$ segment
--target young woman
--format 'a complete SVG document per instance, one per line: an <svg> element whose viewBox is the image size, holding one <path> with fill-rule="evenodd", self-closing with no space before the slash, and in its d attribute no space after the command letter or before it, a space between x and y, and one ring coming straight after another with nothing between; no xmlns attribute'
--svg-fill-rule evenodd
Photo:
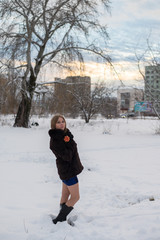
<svg viewBox="0 0 160 240"><path fill-rule="evenodd" d="M59 176L62 181L62 191L60 203L60 207L61 207L60 211L58 215L53 221L54 224L65 221L68 214L72 211L73 207L80 197L79 194L79 185L77 175L81 173L83 169L79 156L77 149L77 145L73 138L74 138L71 132L66 127L66 122L64 117L60 115L55 115L51 120L51 129L49 130L50 140L50 148L55 155L56 157L56 163L58 171Z"/></svg>

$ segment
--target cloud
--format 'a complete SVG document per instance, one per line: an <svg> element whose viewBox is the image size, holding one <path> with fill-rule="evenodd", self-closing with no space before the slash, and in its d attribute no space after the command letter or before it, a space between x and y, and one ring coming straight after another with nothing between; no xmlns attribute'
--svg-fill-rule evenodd
<svg viewBox="0 0 160 240"><path fill-rule="evenodd" d="M122 80L124 84L131 85L141 85L141 79L142 79L138 71L138 69L135 63L133 64L132 65L130 61L120 61L116 63L113 64L114 68L112 67L108 64L92 62L91 61L89 62L85 62L85 70L83 71L82 69L78 71L75 66L80 63L76 62L72 63L69 64L73 66L73 71L68 71L64 69L60 71L54 66L55 65L50 64L50 67L46 66L42 69L42 74L40 78L39 77L39 81L45 82L46 81L54 81L55 76L56 77L65 78L68 76L90 76L92 81L92 83L94 83L98 81L103 81L113 86L117 86L121 85ZM74 70L74 66L76 70L75 72Z"/></svg>
<svg viewBox="0 0 160 240"><path fill-rule="evenodd" d="M147 47L147 39L150 38L150 42L154 45L158 45L159 41L160 31L160 0L156 1L146 0L140 0L142 1L137 0L131 1L133 0L118 0L120 1L113 0L112 3L112 9L111 7L112 16L110 17L103 18L103 21L107 21L108 23L109 34L110 38L109 47L112 51L112 55L113 61L128 61L129 59L134 62L135 51L139 51L144 52Z"/></svg>
<svg viewBox="0 0 160 240"><path fill-rule="evenodd" d="M136 0L123 0L115 1L117 0L112 0L112 7L111 9L112 15L111 17L107 16L104 16L103 21L106 21L108 24L109 32L111 40L114 40L116 34L120 36L129 41L129 39L136 41L135 37L136 38L138 34L144 35L145 38L146 36L147 31L149 33L152 29L152 32L156 33L158 39L160 32L159 25L160 27L160 0L155 1L147 0L140 0L142 1Z"/></svg>
<svg viewBox="0 0 160 240"><path fill-rule="evenodd" d="M100 17L103 23L108 25L108 30L110 38L107 49L102 40L97 35L93 36L101 47L104 47L104 51L108 51L113 61L116 73L111 69L102 63L96 63L96 60L93 61L92 57L93 56L87 53L85 56L86 66L86 72L76 72L73 74L79 75L83 75L83 74L91 76L92 80L95 81L99 79L101 80L110 81L110 80L120 82L119 79L131 84L135 83L137 79L141 79L141 76L139 74L135 54L137 52L140 54L144 52L147 48L147 39L149 38L151 43L154 47L158 47L160 32L160 0L152 1L154 0L112 0L111 5L111 16L107 13L105 9L101 9L104 15ZM49 74L48 79L50 75L51 79L56 72L56 75L60 74L60 76L65 77L73 73L67 73L66 71L59 73L59 71L53 71L53 74Z"/></svg>
<svg viewBox="0 0 160 240"><path fill-rule="evenodd" d="M149 19L160 21L160 13L159 15L160 7L160 0L153 1L149 0L126 0L122 0L116 1L118 0L112 0L111 14L112 16L110 20L112 26L118 26L131 20L134 21L138 19L145 20Z"/></svg>

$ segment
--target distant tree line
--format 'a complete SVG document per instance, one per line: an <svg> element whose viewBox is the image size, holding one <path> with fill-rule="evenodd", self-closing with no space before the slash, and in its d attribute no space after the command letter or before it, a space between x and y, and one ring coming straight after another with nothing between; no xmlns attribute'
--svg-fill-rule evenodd
<svg viewBox="0 0 160 240"><path fill-rule="evenodd" d="M19 98L20 98L16 82L12 81L10 81L10 77L7 77L2 74L0 74L0 114L15 114L17 110L17 107L19 102Z"/></svg>
<svg viewBox="0 0 160 240"><path fill-rule="evenodd" d="M57 93L54 85L48 86L44 86L40 85L36 88L32 104L31 115L45 116L49 114L53 114L60 113L68 117L75 118L80 116L84 119L86 123L92 118L99 114L107 118L112 118L117 116L117 99L111 96L114 89L106 87L104 83L99 83L97 82L92 89L89 95L87 90L83 89L83 92L80 85L76 88L75 87L69 88ZM0 77L0 114L16 114L17 108L21 99L21 97L17 88L18 83L18 79L10 83L10 81L7 77L1 74Z"/></svg>

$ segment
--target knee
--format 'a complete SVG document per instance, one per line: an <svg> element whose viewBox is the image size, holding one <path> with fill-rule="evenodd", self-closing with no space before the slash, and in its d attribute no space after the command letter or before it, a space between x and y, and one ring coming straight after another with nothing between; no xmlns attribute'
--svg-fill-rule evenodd
<svg viewBox="0 0 160 240"><path fill-rule="evenodd" d="M76 202L79 201L80 197L79 193L78 195L74 195L74 197L72 194L71 198Z"/></svg>

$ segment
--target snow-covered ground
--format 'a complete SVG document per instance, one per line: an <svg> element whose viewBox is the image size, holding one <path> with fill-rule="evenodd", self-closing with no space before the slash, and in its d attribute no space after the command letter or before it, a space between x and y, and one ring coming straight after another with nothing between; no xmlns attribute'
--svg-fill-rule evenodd
<svg viewBox="0 0 160 240"><path fill-rule="evenodd" d="M61 190L61 182L58 177L55 162L55 157L49 149L49 141L48 130L50 126L50 118L35 119L41 125L29 129L17 128L12 128L13 119L1 119L0 134L0 240L95 240L160 240L160 135L155 135L155 130L158 126L158 120L137 120L129 119L103 120L91 121L90 124L85 124L83 120L75 120L67 119L68 127L73 133L78 146L80 157L85 168L83 172L79 177L81 198L70 215L78 215L75 227L72 227L65 222L53 225L48 214L57 214L59 209L59 201Z"/></svg>

